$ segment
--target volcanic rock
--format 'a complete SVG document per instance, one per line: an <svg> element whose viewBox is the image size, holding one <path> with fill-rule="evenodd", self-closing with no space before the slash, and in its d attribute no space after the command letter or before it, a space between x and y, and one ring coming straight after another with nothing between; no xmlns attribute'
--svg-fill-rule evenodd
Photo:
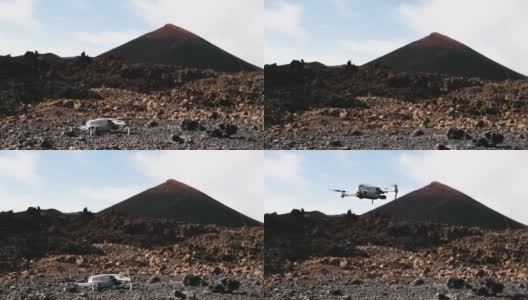
<svg viewBox="0 0 528 300"><path fill-rule="evenodd" d="M389 216L400 219L414 220L447 224L449 225L472 226L491 229L514 229L523 228L525 226L489 208L461 192L438 182L434 182L423 188L405 195L370 212L367 214L379 214Z"/></svg>
<svg viewBox="0 0 528 300"><path fill-rule="evenodd" d="M157 30L142 36L101 55L103 57L121 57L130 63L140 63L174 65L191 68L210 69L223 72L257 71L258 67L250 64L228 53L196 35L186 30L168 23L167 25Z"/></svg>
<svg viewBox="0 0 528 300"><path fill-rule="evenodd" d="M455 76L472 77L477 77L490 80L505 80L509 79L516 80L525 78L525 76L503 66L498 63L493 61L465 45L444 35L437 33L433 33L428 36L394 51L367 64L370 65L380 65L387 66L395 70L406 72L438 73Z"/></svg>
<svg viewBox="0 0 528 300"><path fill-rule="evenodd" d="M167 182L143 192L104 210L100 213L107 213L114 212L134 216L148 218L165 218L185 223L200 224L212 224L231 227L250 226L258 226L260 223L226 206L194 188L175 180L168 180Z"/></svg>

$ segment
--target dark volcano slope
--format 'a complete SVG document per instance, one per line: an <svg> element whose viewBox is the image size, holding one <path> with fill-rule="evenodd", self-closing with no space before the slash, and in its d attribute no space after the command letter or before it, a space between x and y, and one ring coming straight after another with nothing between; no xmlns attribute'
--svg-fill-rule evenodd
<svg viewBox="0 0 528 300"><path fill-rule="evenodd" d="M423 188L410 193L391 202L367 213L367 215L379 214L399 219L421 221L453 225L477 227L496 230L525 228L525 226L491 209L468 196L450 187L437 182L434 182Z"/></svg>
<svg viewBox="0 0 528 300"><path fill-rule="evenodd" d="M101 57L116 56L124 58L128 63L141 63L154 64L175 65L185 67L203 69L211 69L222 72L230 72L253 71L259 70L259 68L238 58L219 48L198 36L194 34L176 26L168 24L157 30L142 36L101 55Z"/></svg>
<svg viewBox="0 0 528 300"><path fill-rule="evenodd" d="M112 206L99 213L106 213L113 212L130 216L155 219L160 218L191 224L210 224L229 227L258 226L260 223L226 206L203 193L189 186L174 180L170 180L160 185L150 189Z"/></svg>
<svg viewBox="0 0 528 300"><path fill-rule="evenodd" d="M409 72L437 73L455 76L474 77L490 80L515 80L527 78L525 76L501 65L461 43L446 36L437 33L433 33L428 36L394 51L367 64L370 65L377 64L387 66L398 71Z"/></svg>

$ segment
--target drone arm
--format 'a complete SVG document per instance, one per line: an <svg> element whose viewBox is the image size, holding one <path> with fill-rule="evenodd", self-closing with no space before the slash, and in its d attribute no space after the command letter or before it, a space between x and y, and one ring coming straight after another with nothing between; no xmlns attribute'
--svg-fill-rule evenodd
<svg viewBox="0 0 528 300"><path fill-rule="evenodd" d="M342 193L342 198L349 197L357 197L357 196L356 194Z"/></svg>

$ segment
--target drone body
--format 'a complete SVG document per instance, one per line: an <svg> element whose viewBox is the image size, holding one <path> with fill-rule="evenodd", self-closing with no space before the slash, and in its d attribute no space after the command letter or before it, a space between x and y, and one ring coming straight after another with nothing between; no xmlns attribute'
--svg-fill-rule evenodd
<svg viewBox="0 0 528 300"><path fill-rule="evenodd" d="M130 276L129 276L122 273L118 274L102 274L89 277L89 278L87 283L77 283L78 286L83 287L89 287L93 289L110 288L121 285L123 283L129 283L131 290L132 288L132 280Z"/></svg>
<svg viewBox="0 0 528 300"><path fill-rule="evenodd" d="M393 185L389 188L385 188L383 189L379 187L364 184L360 184L356 192L348 192L344 190L330 190L336 192L341 193L341 198L350 197L356 197L360 199L367 199L371 200L373 205L375 200L386 200L387 198L386 194L391 192L395 193L394 199L398 198L397 197L398 191L398 185Z"/></svg>
<svg viewBox="0 0 528 300"><path fill-rule="evenodd" d="M91 133L104 132L109 132L126 126L125 122L119 119L115 118L97 118L99 119L90 120L83 122L79 128L82 131L87 131Z"/></svg>

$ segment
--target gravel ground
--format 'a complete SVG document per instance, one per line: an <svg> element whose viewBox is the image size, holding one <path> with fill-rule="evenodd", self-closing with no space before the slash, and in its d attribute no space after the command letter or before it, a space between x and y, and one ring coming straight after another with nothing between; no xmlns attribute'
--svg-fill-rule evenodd
<svg viewBox="0 0 528 300"><path fill-rule="evenodd" d="M212 292L208 286L201 286L195 287L183 285L181 276L159 276L161 282L153 283L148 283L149 276L141 276L134 279L133 289L131 292L128 287L118 287L96 291L92 291L88 288L75 288L75 285L71 283L54 282L53 279L43 279L12 282L0 285L0 299L11 300L36 300L107 299L117 300L122 299L208 299L214 300L223 299L264 299L262 285L262 281L256 281L240 280L240 288L231 293L222 293ZM205 280L210 284L215 283L221 278L209 278ZM182 293L187 298L183 298Z"/></svg>
<svg viewBox="0 0 528 300"><path fill-rule="evenodd" d="M283 149L295 149L302 150L306 149L315 150L437 150L441 149L446 150L485 150L489 149L496 150L515 150L528 149L528 140L524 134L514 133L501 133L504 137L504 141L496 146L486 146L478 145L471 139L464 138L457 140L449 139L447 135L447 130L429 129L422 129L420 134L417 130L409 129L401 129L397 130L351 130L347 132L337 132L331 133L324 131L290 131L284 130L279 132L275 131L274 132L266 131L265 144L265 148L274 150ZM467 133L474 138L482 136L486 131L476 131Z"/></svg>
<svg viewBox="0 0 528 300"><path fill-rule="evenodd" d="M228 137L213 137L207 132L216 129L219 124L213 122L200 124L207 130L183 131L180 126L181 121L166 123L153 127L144 127L145 120L129 121L131 132L129 136L125 130L111 133L102 133L94 136L81 132L69 133L72 124L53 125L48 123L24 124L7 124L0 127L0 149L13 150L23 149L40 150L97 150L104 149L127 150L176 150L180 149L197 150L228 150L232 149L249 150L262 149L262 125L236 125L238 128L237 133Z"/></svg>
<svg viewBox="0 0 528 300"><path fill-rule="evenodd" d="M517 283L505 283L504 291L496 296L476 296L474 292L470 289L449 289L445 283L429 281L427 279L422 285L414 285L411 280L390 283L381 281L367 281L360 283L350 280L350 282L339 282L325 283L303 280L295 282L288 282L272 283L266 284L266 298L279 300L296 299L363 299L367 300L372 299L416 300L439 299L484 299L488 300L497 299L518 299L516 300L528 299L528 289L523 284Z"/></svg>

